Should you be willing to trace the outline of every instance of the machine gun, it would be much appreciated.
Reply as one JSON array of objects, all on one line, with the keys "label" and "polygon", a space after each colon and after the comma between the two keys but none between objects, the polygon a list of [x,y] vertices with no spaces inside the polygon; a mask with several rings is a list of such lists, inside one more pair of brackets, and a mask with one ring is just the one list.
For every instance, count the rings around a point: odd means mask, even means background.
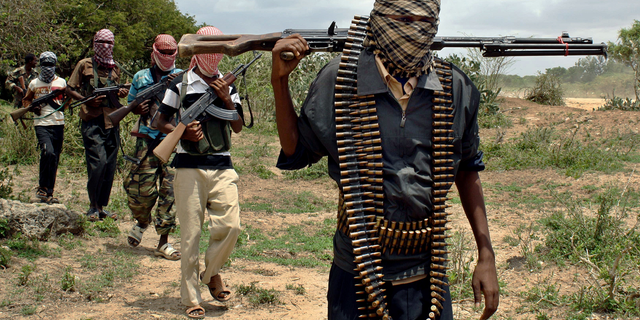
[{"label": "machine gun", "polygon": [[118,94],[119,90],[123,88],[129,88],[132,84],[121,84],[123,85],[118,85],[106,87],[98,88],[95,89],[92,94],[80,100],[73,103],[69,108],[74,108],[89,101],[93,100],[102,96],[106,96],[111,104],[117,108],[123,107],[119,101]]},{"label": "machine gun", "polygon": [[[187,109],[181,114],[180,121],[172,132],[167,135],[164,139],[153,151],[154,155],[164,163],[168,162],[168,160],[187,127],[187,125],[195,120],[199,117],[208,115],[225,120],[230,121],[239,119],[239,113],[235,110],[229,110],[218,107],[213,104],[217,98],[217,94],[209,87],[204,94]],[[229,85],[235,82],[238,76],[241,74],[258,59],[263,55],[258,53],[248,64],[241,64],[235,68],[232,72],[227,73],[222,79]]]},{"label": "machine gun", "polygon": [[[53,100],[64,94],[65,90],[64,88],[52,90],[54,91],[41,97],[33,100],[29,106],[17,109],[9,114],[17,125],[18,120],[22,120],[23,116],[30,111],[34,111],[34,108],[43,106],[48,104],[49,105],[56,109],[60,108],[60,105]],[[26,125],[22,121],[22,125],[26,128]]]},{"label": "machine gun", "polygon": [[[183,35],[178,45],[178,49],[180,56],[184,57],[196,54],[221,53],[231,56],[235,56],[251,50],[271,51],[278,40],[293,34],[300,34],[307,42],[310,48],[308,53],[319,52],[342,52],[347,38],[351,36],[353,32],[346,28],[337,28],[334,21],[327,30],[317,29],[287,29],[282,32],[259,35],[209,35],[187,34]],[[548,56],[589,55],[607,55],[607,45],[603,43],[599,44],[594,44],[591,38],[570,37],[567,32],[563,32],[561,36],[554,38],[519,38],[511,36],[499,37],[435,37],[434,42],[431,47],[432,50],[440,50],[446,48],[461,48],[472,47],[480,49],[485,57],[512,56]],[[282,52],[281,57],[285,60],[292,60],[294,55],[289,52]],[[359,32],[366,33],[366,27],[359,25]]]},{"label": "machine gun", "polygon": [[[167,88],[169,82],[169,78],[165,81],[161,81],[137,93],[135,98],[132,102],[127,105],[122,107],[108,115],[112,123],[116,126],[121,120],[141,103],[147,100],[154,99],[158,101],[161,101]],[[180,71],[182,72],[175,73],[176,77],[184,74],[187,70]]]}]

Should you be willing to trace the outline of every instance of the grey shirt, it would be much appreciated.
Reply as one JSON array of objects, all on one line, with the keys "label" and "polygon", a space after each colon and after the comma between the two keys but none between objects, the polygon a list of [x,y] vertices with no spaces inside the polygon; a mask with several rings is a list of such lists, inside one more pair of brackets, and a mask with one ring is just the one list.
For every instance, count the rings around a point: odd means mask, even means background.
[{"label": "grey shirt", "polygon": [[[405,222],[419,221],[429,217],[433,199],[431,154],[432,150],[432,102],[434,90],[442,90],[442,86],[435,72],[420,76],[408,103],[405,126],[401,128],[402,110],[399,103],[391,93],[380,75],[372,52],[364,51],[360,56],[357,73],[358,95],[375,95],[382,142],[384,190],[384,218],[392,221]],[[298,120],[299,140],[295,154],[287,158],[281,151],[277,167],[283,169],[298,169],[313,164],[326,155],[328,159],[329,174],[339,185],[340,175],[336,137],[334,105],[334,87],[339,62],[338,58],[328,63],[320,72],[312,84]],[[469,78],[455,66],[453,72],[454,113],[452,138],[454,173],[459,170],[478,171],[483,170],[482,152],[478,150],[479,143],[477,117],[480,94]],[[423,274],[428,270],[429,254],[391,255],[388,250],[382,257],[385,279],[395,280]],[[334,237],[334,263],[343,270],[353,273],[355,268],[351,239],[338,229]]]}]

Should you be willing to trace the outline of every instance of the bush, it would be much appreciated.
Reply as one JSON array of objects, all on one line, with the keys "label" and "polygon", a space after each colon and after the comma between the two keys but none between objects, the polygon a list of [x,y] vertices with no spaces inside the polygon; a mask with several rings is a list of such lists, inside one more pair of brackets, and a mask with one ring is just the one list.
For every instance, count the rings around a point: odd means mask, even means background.
[{"label": "bush", "polygon": [[545,105],[564,106],[563,95],[564,95],[559,78],[555,75],[546,73],[544,74],[539,73],[536,79],[535,85],[525,93],[525,98],[530,101]]},{"label": "bush", "polygon": [[601,111],[610,110],[633,111],[640,111],[640,101],[636,100],[636,102],[629,98],[624,99],[620,97],[614,95],[610,98],[606,97],[605,100],[605,104],[601,107],[596,110]]},{"label": "bush", "polygon": [[[13,183],[12,181],[13,177],[11,173],[9,173],[9,168],[5,168],[5,169],[0,170],[0,198],[4,198],[5,199],[9,198],[13,191]],[[0,238],[2,235],[1,224],[0,227]]]}]

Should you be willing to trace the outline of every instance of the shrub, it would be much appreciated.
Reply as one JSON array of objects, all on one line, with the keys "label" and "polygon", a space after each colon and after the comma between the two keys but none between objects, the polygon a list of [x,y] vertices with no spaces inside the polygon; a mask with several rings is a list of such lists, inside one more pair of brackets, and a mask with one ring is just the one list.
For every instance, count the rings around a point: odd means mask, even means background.
[{"label": "shrub", "polygon": [[544,74],[538,73],[534,87],[528,90],[525,94],[525,98],[530,101],[545,105],[564,106],[563,95],[564,95],[559,78],[555,75],[546,73]]}]

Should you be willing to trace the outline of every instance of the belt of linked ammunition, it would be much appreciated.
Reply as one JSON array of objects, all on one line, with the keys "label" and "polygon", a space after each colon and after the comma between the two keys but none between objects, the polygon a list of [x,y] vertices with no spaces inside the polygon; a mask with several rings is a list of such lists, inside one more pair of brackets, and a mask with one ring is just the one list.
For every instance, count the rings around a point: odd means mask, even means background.
[{"label": "belt of linked ammunition", "polygon": [[440,316],[445,293],[448,249],[446,242],[447,221],[446,205],[447,195],[453,182],[452,142],[453,138],[452,73],[450,64],[438,59],[434,60],[434,68],[443,86],[444,91],[435,91],[433,101],[432,142],[433,202],[432,215],[423,221],[407,222],[382,220],[384,194],[383,190],[382,149],[374,96],[357,96],[357,64],[365,36],[370,34],[367,16],[355,16],[350,29],[353,36],[349,38],[341,57],[335,89],[335,109],[336,131],[341,178],[340,198],[337,227],[351,238],[354,251],[358,284],[356,290],[359,318],[370,318],[391,320],[385,299],[381,255],[388,250],[393,254],[412,254],[430,252],[432,257],[429,277],[431,293],[430,320]]},{"label": "belt of linked ammunition", "polygon": [[341,178],[340,183],[341,187],[340,208],[338,215],[338,228],[350,236],[355,256],[359,283],[356,287],[357,306],[360,313],[360,318],[381,318],[385,320],[391,320],[385,299],[382,277],[381,256],[378,233],[377,214],[383,214],[382,189],[382,149],[375,105],[374,96],[357,96],[357,64],[361,51],[365,49],[363,44],[368,32],[368,16],[355,16],[350,27],[349,38],[342,53],[335,85],[335,110],[336,130]]}]

